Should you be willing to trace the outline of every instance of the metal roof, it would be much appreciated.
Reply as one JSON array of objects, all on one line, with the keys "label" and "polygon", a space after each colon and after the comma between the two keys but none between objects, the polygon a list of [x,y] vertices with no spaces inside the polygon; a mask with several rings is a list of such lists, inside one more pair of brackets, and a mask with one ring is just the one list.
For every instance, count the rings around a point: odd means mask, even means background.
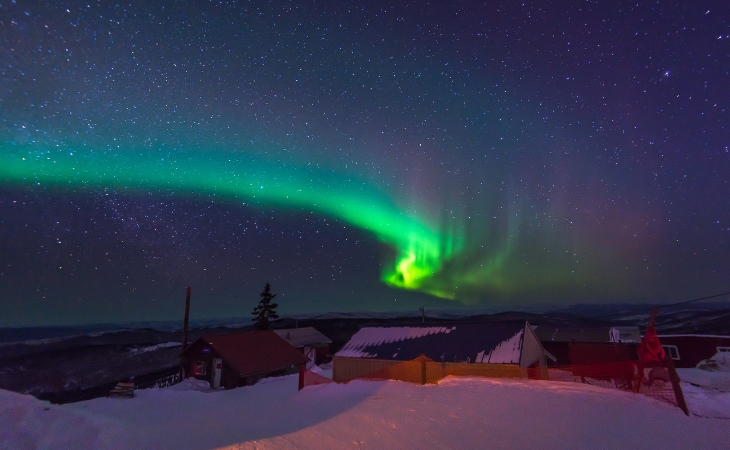
[{"label": "metal roof", "polygon": [[198,339],[210,345],[225,361],[229,365],[242,376],[246,376],[276,371],[307,363],[309,359],[287,342],[272,331],[254,331],[206,336],[202,336]]},{"label": "metal roof", "polygon": [[312,327],[305,327],[301,328],[287,329],[272,330],[295,347],[314,346],[329,344],[333,341]]},{"label": "metal roof", "polygon": [[506,323],[457,323],[448,325],[399,327],[366,327],[357,332],[351,339],[335,356],[395,360],[412,360],[423,354],[434,361],[455,362],[511,363],[519,364],[521,355],[523,334],[527,322],[508,322]]}]

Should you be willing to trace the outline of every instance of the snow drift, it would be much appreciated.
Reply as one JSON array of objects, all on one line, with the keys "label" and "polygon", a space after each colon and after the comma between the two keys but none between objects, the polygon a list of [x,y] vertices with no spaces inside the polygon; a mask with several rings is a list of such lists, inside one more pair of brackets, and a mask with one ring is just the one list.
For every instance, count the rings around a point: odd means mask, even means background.
[{"label": "snow drift", "polygon": [[[298,392],[296,375],[264,380],[257,385],[228,391],[212,391],[206,383],[191,379],[170,388],[137,391],[136,397],[128,400],[103,398],[66,405],[52,405],[27,396],[0,390],[0,448],[56,448],[97,449],[144,448],[209,449],[217,448],[246,449],[409,448],[578,449],[605,448],[710,449],[725,448],[730,439],[728,420],[687,417],[677,408],[640,395],[579,384],[541,381],[449,377],[436,385],[424,386],[392,381],[354,381],[347,384],[330,384],[310,387]],[[730,416],[730,394],[714,391],[709,397],[707,391],[690,386],[687,395],[690,409]]]}]

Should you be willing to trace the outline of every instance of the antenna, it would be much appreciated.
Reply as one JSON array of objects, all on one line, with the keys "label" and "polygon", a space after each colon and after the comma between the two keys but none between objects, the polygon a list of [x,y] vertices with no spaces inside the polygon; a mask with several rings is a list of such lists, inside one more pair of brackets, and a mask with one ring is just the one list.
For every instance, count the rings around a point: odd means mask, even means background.
[{"label": "antenna", "polygon": [[425,307],[418,307],[419,311],[421,311],[422,315],[422,323],[425,323]]}]

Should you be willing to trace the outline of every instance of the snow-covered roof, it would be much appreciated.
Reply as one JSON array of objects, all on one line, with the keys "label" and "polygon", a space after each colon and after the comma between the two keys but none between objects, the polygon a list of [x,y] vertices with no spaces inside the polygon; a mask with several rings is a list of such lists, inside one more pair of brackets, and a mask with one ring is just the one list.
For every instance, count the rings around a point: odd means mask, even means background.
[{"label": "snow-covered roof", "polygon": [[305,327],[301,328],[287,329],[272,330],[277,334],[286,340],[295,347],[313,346],[329,344],[333,341],[312,327]]},{"label": "snow-covered roof", "polygon": [[461,323],[438,326],[406,327],[366,327],[357,332],[351,339],[335,356],[340,357],[368,358],[396,360],[411,360],[423,354],[435,361],[456,362],[508,363],[518,364],[520,360],[525,322],[511,322],[509,323]]},{"label": "snow-covered roof", "polygon": [[395,342],[400,342],[410,339],[420,338],[430,334],[447,334],[452,331],[452,327],[367,327],[359,330],[341,350],[335,356],[348,357],[358,357],[362,358],[373,357],[377,355],[371,355],[363,349],[370,348],[375,348],[379,347],[383,344],[387,344]]},{"label": "snow-covered roof", "polygon": [[202,336],[181,352],[186,355],[201,342],[210,346],[225,360],[228,365],[238,372],[240,376],[247,376],[255,374],[268,373],[289,368],[296,365],[305,364],[310,360],[295,348],[269,330],[251,331],[215,335]]}]

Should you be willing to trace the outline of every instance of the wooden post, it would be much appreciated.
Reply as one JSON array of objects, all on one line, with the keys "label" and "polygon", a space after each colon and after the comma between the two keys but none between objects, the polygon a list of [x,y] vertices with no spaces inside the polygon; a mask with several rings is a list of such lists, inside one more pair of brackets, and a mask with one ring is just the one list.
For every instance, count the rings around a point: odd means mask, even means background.
[{"label": "wooden post", "polygon": [[688,416],[690,415],[687,405],[682,392],[680,383],[680,379],[677,373],[672,359],[670,355],[667,355],[665,366],[669,372],[671,383],[675,394],[675,398],[680,409]]},{"label": "wooden post", "polygon": [[421,366],[421,384],[424,385],[426,384],[426,359],[425,354],[422,354],[420,358]]},{"label": "wooden post", "polygon": [[184,350],[187,345],[188,333],[189,315],[190,303],[191,291],[191,287],[188,286],[186,290],[186,300],[184,320],[183,329],[182,346]]},{"label": "wooden post", "polygon": [[300,365],[299,368],[299,379],[298,390],[302,390],[304,387],[305,366],[306,365]]},{"label": "wooden post", "polygon": [[652,328],[654,328],[654,323],[659,311],[658,308],[653,308],[653,309],[650,316],[649,321],[647,325],[647,329]]},{"label": "wooden post", "polygon": [[190,287],[187,287],[185,313],[184,318],[182,342],[182,347],[180,355],[180,370],[179,375],[182,382],[186,377],[185,369],[186,359],[182,353],[187,345],[189,316],[190,299],[191,289]]}]

